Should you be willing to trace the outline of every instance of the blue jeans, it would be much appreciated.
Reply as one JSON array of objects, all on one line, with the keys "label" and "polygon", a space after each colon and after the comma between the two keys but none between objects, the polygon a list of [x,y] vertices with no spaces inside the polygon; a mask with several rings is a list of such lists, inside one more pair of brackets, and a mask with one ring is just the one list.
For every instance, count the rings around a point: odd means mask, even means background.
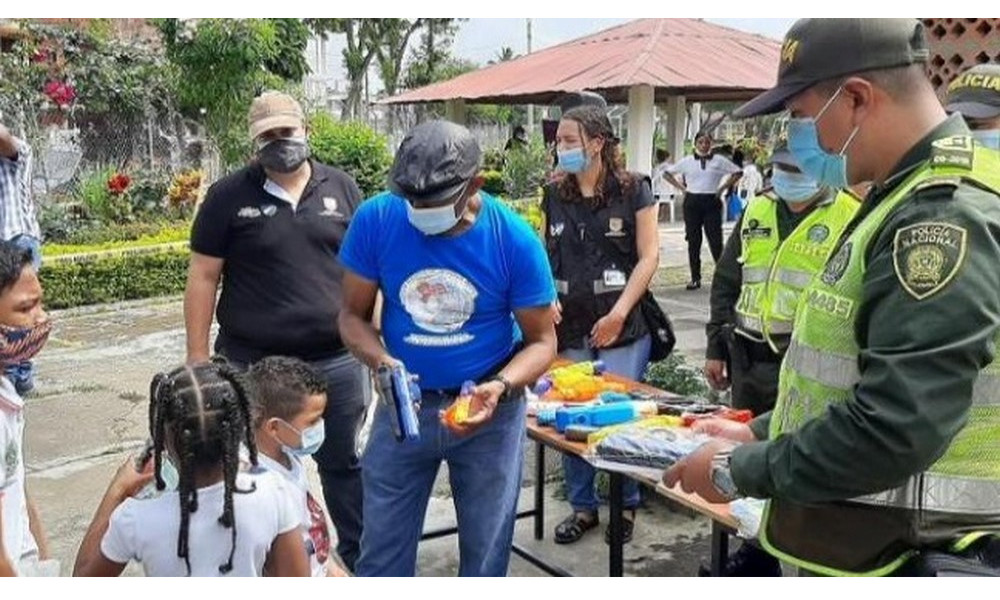
[{"label": "blue jeans", "polygon": [[[28,360],[17,364],[12,364],[6,367],[5,374],[19,393],[26,393],[34,388],[32,362]],[[32,258],[32,264],[36,272],[41,268],[41,242],[36,238],[27,234],[22,234],[8,240],[20,248],[30,250]]]},{"label": "blue jeans", "polygon": [[[642,379],[649,359],[651,340],[651,336],[647,335],[628,345],[611,349],[568,349],[561,352],[561,357],[575,362],[595,360],[600,360],[605,363],[606,371],[638,381]],[[600,503],[594,484],[596,469],[581,458],[564,454],[563,463],[568,499],[574,511],[596,512]],[[623,505],[625,509],[635,509],[640,501],[639,485],[635,480],[625,477],[623,489]]]},{"label": "blue jeans", "polygon": [[358,436],[364,421],[366,410],[372,399],[372,389],[369,369],[348,352],[337,357],[310,363],[327,381],[328,400],[324,415],[326,435],[324,443],[312,457],[317,465],[325,501],[338,536],[337,552],[350,570],[354,569],[359,556],[363,522],[363,495],[361,467],[357,449]]},{"label": "blue jeans", "polygon": [[[325,501],[337,534],[338,543],[336,551],[350,570],[354,569],[359,555],[362,530],[363,497],[361,468],[357,450],[357,440],[372,393],[369,370],[352,355],[347,352],[332,358],[309,363],[326,381],[328,399],[324,414],[326,436],[323,444],[313,456],[318,468]],[[229,361],[235,367],[245,371],[249,365],[235,361]]]},{"label": "blue jeans", "polygon": [[417,550],[434,481],[442,461],[448,464],[450,485],[456,510],[460,559],[459,576],[505,576],[508,568],[521,478],[525,435],[525,401],[511,400],[499,403],[491,421],[467,437],[457,437],[439,423],[438,413],[450,404],[454,398],[428,393],[419,409],[420,439],[415,442],[398,443],[393,435],[386,407],[380,403],[376,412],[368,444],[362,458],[365,514],[360,557],[356,571],[358,576],[411,576],[415,574]]}]

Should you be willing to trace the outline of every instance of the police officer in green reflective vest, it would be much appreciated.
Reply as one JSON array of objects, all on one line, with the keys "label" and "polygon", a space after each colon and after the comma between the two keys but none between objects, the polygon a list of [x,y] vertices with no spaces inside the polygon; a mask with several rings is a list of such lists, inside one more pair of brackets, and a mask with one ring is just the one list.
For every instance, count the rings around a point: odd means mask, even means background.
[{"label": "police officer in green reflective vest", "polygon": [[[788,148],[778,147],[772,156],[772,191],[752,198],[728,241],[713,278],[711,294],[711,318],[706,327],[708,342],[704,372],[708,381],[715,389],[722,390],[732,387],[732,406],[750,410],[757,416],[773,409],[777,393],[779,365],[790,341],[794,316],[804,288],[824,265],[840,235],[858,210],[858,201],[852,194],[821,185],[810,175],[802,173]],[[729,560],[725,569],[726,576],[781,576],[778,561],[751,544],[745,544]]]},{"label": "police officer in green reflective vest", "polygon": [[802,170],[833,189],[868,180],[874,183],[819,276],[807,286],[794,322],[791,342],[781,365],[775,410],[745,425],[713,421],[699,428],[717,437],[669,469],[663,479],[718,503],[742,496],[768,498],[759,538],[769,552],[810,572],[832,575],[879,575],[921,572],[944,556],[971,570],[982,565],[984,554],[998,555],[994,534],[1000,530],[1000,365],[995,359],[1000,319],[1000,167],[997,154],[975,145],[961,116],[947,116],[925,74],[928,50],[922,24],[913,19],[818,19],[796,21],[783,42],[777,86],[735,111],[742,117],[790,110],[788,145]]},{"label": "police officer in green reflective vest", "polygon": [[961,114],[972,131],[973,136],[980,145],[1000,152],[1000,64],[981,64],[964,71],[949,84],[946,108],[948,112]]}]

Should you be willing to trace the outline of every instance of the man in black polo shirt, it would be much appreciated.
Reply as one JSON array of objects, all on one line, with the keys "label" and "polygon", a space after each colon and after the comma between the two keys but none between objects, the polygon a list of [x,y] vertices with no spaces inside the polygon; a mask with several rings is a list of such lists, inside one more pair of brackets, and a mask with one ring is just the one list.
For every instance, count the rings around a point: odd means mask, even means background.
[{"label": "man in black polo shirt", "polygon": [[302,109],[292,97],[269,91],[254,100],[249,114],[250,132],[256,152],[255,161],[217,182],[209,190],[193,226],[191,241],[192,255],[184,303],[188,363],[208,360],[210,328],[221,276],[224,280],[216,314],[220,326],[214,349],[241,368],[270,355],[287,355],[308,361],[326,377],[329,398],[325,415],[326,440],[314,456],[318,465],[326,501],[339,537],[337,551],[351,570],[357,558],[362,524],[362,487],[355,441],[371,396],[368,371],[344,347],[337,328],[343,271],[337,255],[351,218],[363,198],[354,180],[342,171],[310,160]]}]

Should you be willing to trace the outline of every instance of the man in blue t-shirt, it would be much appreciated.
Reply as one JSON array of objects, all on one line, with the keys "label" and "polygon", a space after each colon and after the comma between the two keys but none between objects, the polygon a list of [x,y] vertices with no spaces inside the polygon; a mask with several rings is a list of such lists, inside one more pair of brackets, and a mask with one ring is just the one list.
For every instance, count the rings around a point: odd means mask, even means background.
[{"label": "man in blue t-shirt", "polygon": [[[364,529],[356,572],[362,576],[411,576],[415,573],[416,553],[426,508],[441,461],[447,461],[458,522],[461,576],[504,576],[508,567],[521,474],[525,423],[524,387],[537,379],[556,356],[556,340],[551,306],[556,296],[547,257],[538,237],[527,224],[495,199],[481,192],[480,148],[468,129],[448,122],[432,121],[413,128],[400,145],[390,177],[390,191],[366,201],[356,212],[338,257],[346,269],[339,326],[342,339],[356,356],[372,368],[401,363],[419,378],[423,398],[419,412],[420,440],[398,444],[394,437],[385,405],[379,406],[362,462],[364,475]],[[451,403],[466,380],[477,382],[464,433],[459,436],[440,424],[439,413]],[[370,321],[379,291],[384,299],[381,317],[383,343]]]}]

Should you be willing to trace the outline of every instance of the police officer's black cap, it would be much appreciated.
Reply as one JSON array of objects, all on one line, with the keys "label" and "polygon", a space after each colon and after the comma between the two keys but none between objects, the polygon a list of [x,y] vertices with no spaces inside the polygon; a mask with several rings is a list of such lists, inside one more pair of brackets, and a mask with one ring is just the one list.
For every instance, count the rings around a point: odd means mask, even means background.
[{"label": "police officer's black cap", "polygon": [[586,91],[569,93],[560,98],[559,105],[562,114],[579,107],[584,106],[593,106],[602,110],[607,110],[607,103],[604,97],[595,92]]},{"label": "police officer's black cap", "polygon": [[409,200],[432,204],[454,198],[478,172],[480,167],[481,149],[475,137],[465,127],[446,121],[429,121],[413,128],[402,141],[396,154],[389,180],[389,189],[395,194]]},{"label": "police officer's black cap", "polygon": [[791,166],[797,169],[800,169],[799,163],[789,149],[786,144],[779,144],[773,151],[769,162],[772,164],[779,164]]},{"label": "police officer's black cap", "polygon": [[857,18],[853,19],[799,19],[786,34],[780,53],[778,78],[775,86],[737,109],[732,115],[741,118],[780,112],[788,99],[823,81],[872,70],[927,63],[929,53],[923,25],[915,19]]},{"label": "police officer's black cap", "polygon": [[959,113],[964,117],[974,119],[991,119],[1000,116],[1000,64],[981,64],[970,68],[957,77],[949,84],[946,111]]}]

